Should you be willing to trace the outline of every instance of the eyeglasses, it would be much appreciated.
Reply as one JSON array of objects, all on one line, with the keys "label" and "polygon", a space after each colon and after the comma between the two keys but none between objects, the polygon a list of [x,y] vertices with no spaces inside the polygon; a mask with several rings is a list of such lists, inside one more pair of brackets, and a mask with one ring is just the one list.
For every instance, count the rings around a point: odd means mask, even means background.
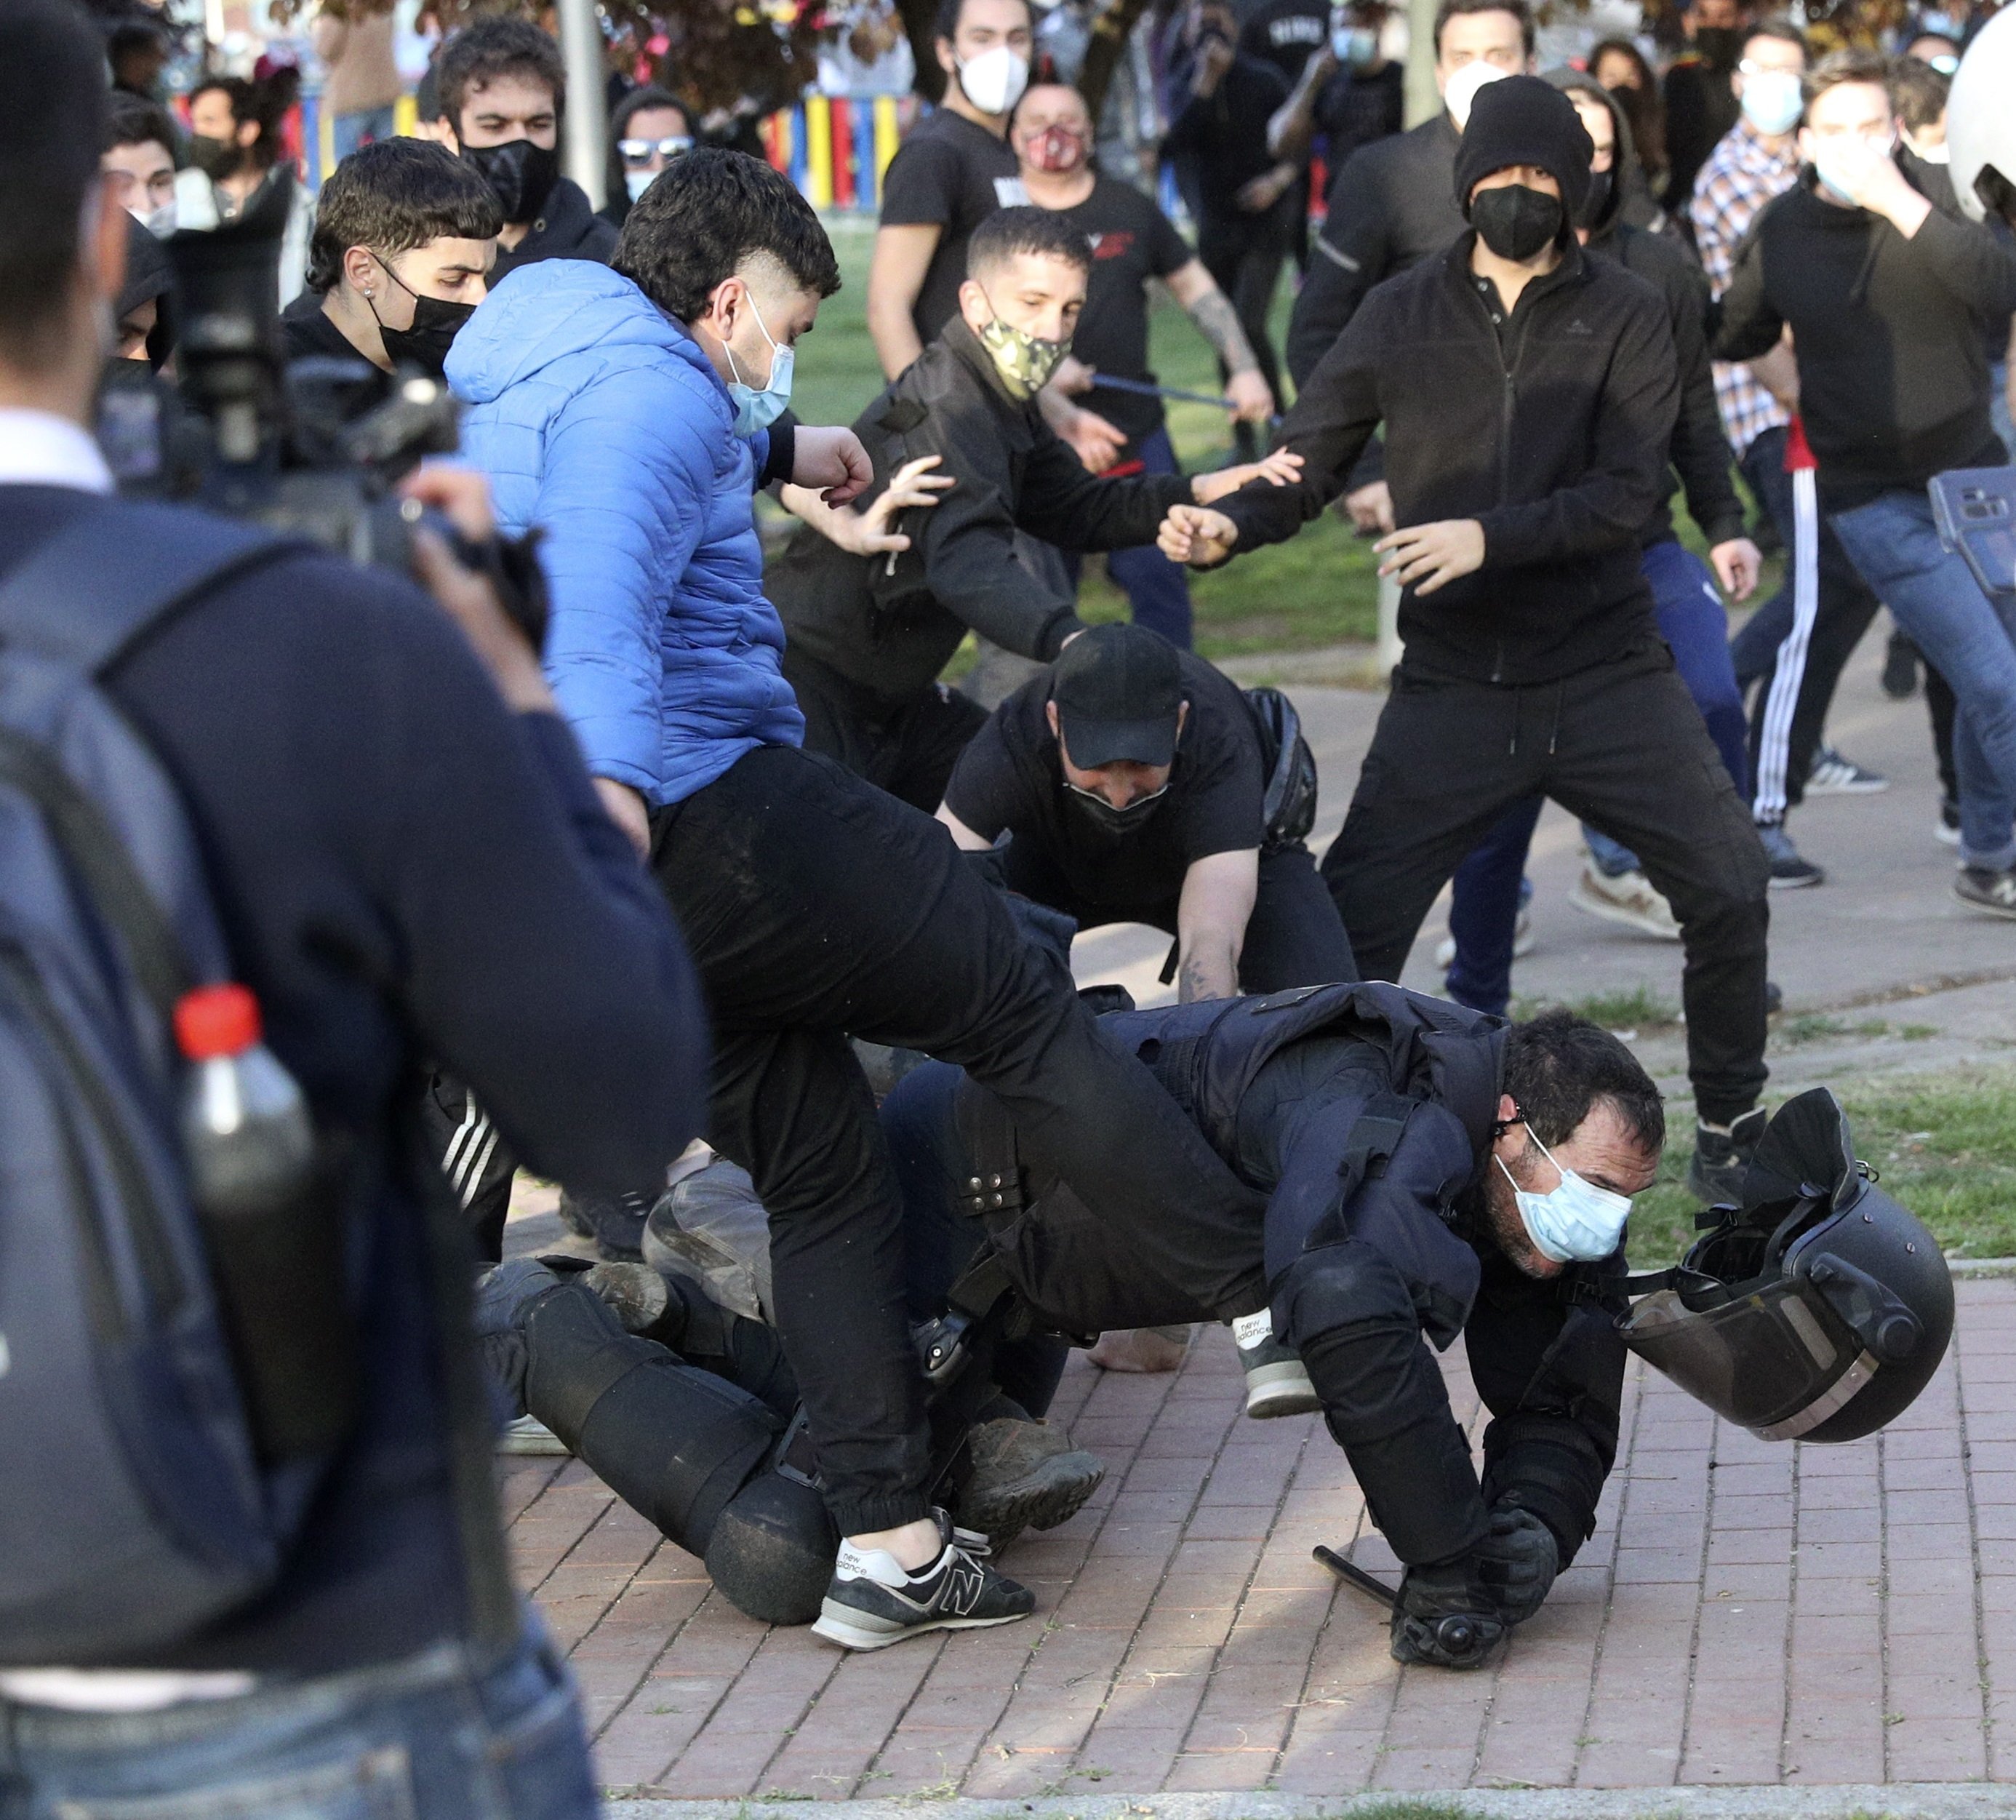
[{"label": "eyeglasses", "polygon": [[672,136],[657,140],[625,139],[617,142],[617,151],[625,167],[640,170],[648,166],[655,155],[668,161],[690,150],[694,142],[690,136]]}]

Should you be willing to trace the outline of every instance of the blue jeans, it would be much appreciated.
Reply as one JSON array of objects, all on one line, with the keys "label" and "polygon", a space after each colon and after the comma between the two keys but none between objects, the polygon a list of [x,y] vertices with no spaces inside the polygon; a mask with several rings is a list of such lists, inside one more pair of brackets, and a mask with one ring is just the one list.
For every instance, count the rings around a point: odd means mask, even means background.
[{"label": "blue jeans", "polygon": [[121,1820],[130,1815],[152,1820],[592,1820],[599,1807],[574,1678],[535,1618],[499,1666],[481,1669],[463,1645],[448,1643],[403,1661],[258,1690],[237,1699],[191,1701],[156,1712],[89,1714],[0,1703],[0,1820]]},{"label": "blue jeans", "polygon": [[338,115],[332,120],[332,153],[339,164],[365,143],[382,142],[394,136],[394,106],[389,104],[383,106]]},{"label": "blue jeans", "polygon": [[[1676,669],[1702,715],[1709,733],[1741,795],[1748,799],[1748,764],[1744,715],[1730,657],[1726,609],[1705,564],[1674,539],[1652,545],[1642,553],[1642,570],[1653,591],[1658,629],[1673,654]],[[1447,977],[1448,996],[1471,1008],[1502,1015],[1509,1001],[1512,946],[1527,852],[1542,805],[1538,798],[1517,805],[1501,818],[1453,875],[1449,925],[1457,953]],[[1639,868],[1636,856],[1586,823],[1582,832],[1598,867],[1612,877]]]},{"label": "blue jeans", "polygon": [[1857,569],[1932,665],[1952,686],[1959,709],[1955,737],[1964,863],[2000,870],[2016,863],[2011,815],[2016,815],[2016,626],[2009,598],[1996,604],[1983,593],[1962,557],[1941,546],[1927,494],[1901,489],[1885,493],[1867,504],[1831,515],[1832,527]]},{"label": "blue jeans", "polygon": [[[1153,543],[1107,553],[1107,572],[1129,599],[1132,622],[1157,632],[1179,649],[1192,648],[1192,610],[1186,568],[1171,562]],[[1166,428],[1158,428],[1139,444],[1138,451],[1143,472],[1154,476],[1180,472]],[[1077,582],[1082,560],[1076,553],[1065,553],[1073,587]]]}]

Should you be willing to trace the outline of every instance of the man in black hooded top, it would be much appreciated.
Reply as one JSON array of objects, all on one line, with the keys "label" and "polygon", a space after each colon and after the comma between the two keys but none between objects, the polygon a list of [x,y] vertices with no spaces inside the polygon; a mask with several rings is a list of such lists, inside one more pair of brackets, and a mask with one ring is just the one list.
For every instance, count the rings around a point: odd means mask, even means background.
[{"label": "man in black hooded top", "polygon": [[1588,196],[1593,145],[1568,97],[1539,79],[1511,76],[1478,92],[1456,163],[1456,193],[1472,226],[1447,252],[1376,288],[1316,370],[1283,427],[1284,448],[1305,461],[1299,483],[1236,492],[1213,508],[1172,507],[1161,542],[1172,558],[1211,567],[1244,546],[1283,540],[1337,496],[1373,428],[1383,421],[1397,529],[1377,546],[1403,589],[1399,626],[1406,646],[1343,831],[1322,863],[1365,977],[1396,978],[1429,906],[1463,856],[1513,802],[1543,793],[1633,848],[1681,924],[1690,1060],[1705,1165],[1733,1173],[1762,1126],[1751,1115],[1764,1081],[1766,864],[1748,816],[1658,634],[1639,559],[1641,534],[1662,497],[1680,388],[1665,303],[1643,279],[1579,247],[1572,226]]}]

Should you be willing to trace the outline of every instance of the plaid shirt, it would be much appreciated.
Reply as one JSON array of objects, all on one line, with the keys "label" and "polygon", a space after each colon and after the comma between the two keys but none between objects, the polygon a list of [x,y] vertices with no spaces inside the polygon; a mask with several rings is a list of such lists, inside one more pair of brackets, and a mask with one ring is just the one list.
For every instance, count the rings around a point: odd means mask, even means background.
[{"label": "plaid shirt", "polygon": [[[1792,187],[1799,171],[1798,156],[1789,141],[1782,154],[1767,147],[1746,117],[1742,119],[1719,141],[1697,178],[1690,207],[1697,245],[1715,296],[1719,298],[1730,283],[1735,255],[1759,211],[1772,198]],[[1760,433],[1788,423],[1788,413],[1743,364],[1715,362],[1714,384],[1728,439],[1739,460]]]}]

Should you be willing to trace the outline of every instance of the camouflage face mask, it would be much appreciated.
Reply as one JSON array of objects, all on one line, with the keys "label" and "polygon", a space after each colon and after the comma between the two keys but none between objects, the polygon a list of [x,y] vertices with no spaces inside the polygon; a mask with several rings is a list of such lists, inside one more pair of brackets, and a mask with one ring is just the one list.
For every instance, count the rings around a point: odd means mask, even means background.
[{"label": "camouflage face mask", "polygon": [[1070,351],[1070,341],[1040,339],[1002,321],[997,315],[977,332],[978,339],[990,356],[1006,390],[1017,400],[1029,399],[1047,383]]}]

